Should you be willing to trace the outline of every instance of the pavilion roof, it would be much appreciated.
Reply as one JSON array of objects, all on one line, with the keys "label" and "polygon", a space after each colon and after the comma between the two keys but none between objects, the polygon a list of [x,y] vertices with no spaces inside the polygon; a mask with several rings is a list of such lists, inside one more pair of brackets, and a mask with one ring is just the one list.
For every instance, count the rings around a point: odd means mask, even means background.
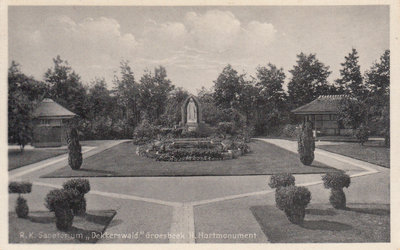
[{"label": "pavilion roof", "polygon": [[70,111],[59,104],[48,98],[45,98],[38,106],[33,112],[33,116],[38,118],[39,117],[43,118],[46,117],[52,117],[67,118],[71,118],[75,116],[76,116],[76,114]]},{"label": "pavilion roof", "polygon": [[349,98],[349,96],[345,95],[322,95],[318,97],[318,98],[311,102],[297,108],[291,111],[292,112],[296,114],[331,114],[338,113],[341,101],[347,98]]}]

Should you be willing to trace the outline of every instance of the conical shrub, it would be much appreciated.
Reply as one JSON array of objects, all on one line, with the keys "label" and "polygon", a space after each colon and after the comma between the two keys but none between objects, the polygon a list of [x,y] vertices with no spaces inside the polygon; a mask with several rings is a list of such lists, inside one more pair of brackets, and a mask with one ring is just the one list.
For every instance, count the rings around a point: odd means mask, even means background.
[{"label": "conical shrub", "polygon": [[303,164],[308,166],[311,165],[314,159],[314,155],[315,145],[312,129],[312,125],[309,121],[302,124],[300,133],[298,137],[298,151],[300,158],[300,160]]},{"label": "conical shrub", "polygon": [[77,131],[74,127],[73,127],[67,135],[68,148],[69,152],[69,157],[68,159],[69,165],[73,170],[77,170],[81,168],[82,162],[82,157],[81,146],[79,142],[79,139]]}]

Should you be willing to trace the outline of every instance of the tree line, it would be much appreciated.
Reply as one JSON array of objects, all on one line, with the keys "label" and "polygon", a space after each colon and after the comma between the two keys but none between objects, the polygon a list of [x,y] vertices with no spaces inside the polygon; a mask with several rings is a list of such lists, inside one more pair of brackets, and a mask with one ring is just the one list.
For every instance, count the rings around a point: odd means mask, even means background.
[{"label": "tree line", "polygon": [[[332,83],[327,82],[331,72],[329,67],[316,58],[316,54],[298,53],[296,63],[289,72],[292,76],[288,79],[287,92],[283,88],[286,77],[284,70],[271,63],[257,67],[255,76],[240,74],[229,63],[221,72],[210,89],[203,88],[198,91],[198,97],[202,105],[204,121],[212,126],[222,122],[231,122],[238,126],[247,128],[257,135],[270,135],[277,132],[284,124],[296,124],[299,120],[289,111],[316,99],[319,95],[338,94],[345,94],[353,97],[351,102],[344,107],[340,116],[340,120],[355,127],[368,126],[379,136],[389,132],[390,51],[386,50],[382,56],[363,75],[360,69],[357,50],[353,48],[341,64],[340,77]],[[18,63],[12,62],[8,72],[8,138],[10,143],[26,144],[31,140],[32,130],[32,113],[36,105],[45,97],[50,98],[78,115],[77,126],[83,139],[108,139],[131,138],[135,128],[143,120],[165,127],[171,127],[178,124],[181,119],[180,106],[189,95],[185,89],[174,86],[163,66],[156,67],[153,71],[146,69],[138,81],[128,61],[121,61],[119,72],[112,81],[113,87],[108,90],[106,81],[102,78],[96,78],[88,84],[83,84],[80,77],[66,61],[57,56],[53,61],[53,66],[44,73],[43,80],[39,81],[23,73]]]}]

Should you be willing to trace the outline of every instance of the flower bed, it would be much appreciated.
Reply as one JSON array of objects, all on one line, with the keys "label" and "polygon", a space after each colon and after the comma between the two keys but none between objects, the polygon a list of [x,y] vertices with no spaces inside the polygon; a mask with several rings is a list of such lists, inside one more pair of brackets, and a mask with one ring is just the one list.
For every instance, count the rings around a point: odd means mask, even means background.
[{"label": "flower bed", "polygon": [[141,156],[144,156],[149,158],[153,158],[158,161],[171,161],[175,162],[182,161],[212,161],[236,158],[250,151],[248,145],[243,142],[237,142],[229,141],[224,143],[219,141],[199,139],[195,140],[191,139],[185,140],[178,140],[158,141],[138,147],[136,153]]}]

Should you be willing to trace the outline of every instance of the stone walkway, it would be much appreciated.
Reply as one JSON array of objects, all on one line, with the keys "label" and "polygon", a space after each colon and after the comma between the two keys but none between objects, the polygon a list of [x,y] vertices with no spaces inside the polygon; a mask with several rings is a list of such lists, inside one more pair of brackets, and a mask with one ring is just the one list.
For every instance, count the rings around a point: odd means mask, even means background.
[{"label": "stone walkway", "polygon": [[[137,232],[141,236],[137,239],[102,239],[98,242],[143,243],[150,243],[239,242],[269,242],[259,227],[249,208],[254,205],[274,205],[273,192],[267,185],[268,176],[208,176],[206,177],[122,177],[89,178],[91,185],[91,190],[87,195],[88,209],[116,209],[117,214],[106,231],[111,234],[119,234]],[[328,152],[316,148],[315,160],[345,171],[351,175],[352,183],[349,189],[345,191],[349,203],[363,203],[368,202],[389,204],[390,200],[389,191],[389,169]],[[50,189],[59,188],[67,178],[39,178],[42,176],[66,165],[67,161],[64,155],[9,172],[10,179],[23,180],[28,180],[34,183],[33,192],[25,196],[32,211],[45,209],[43,204],[45,195]],[[303,175],[295,175],[297,185],[308,186],[312,194],[312,203],[328,203],[329,191],[323,188],[320,174]],[[245,240],[240,241],[203,238],[194,239],[194,233],[210,233],[224,233],[228,234],[237,233],[246,233],[258,235],[255,239]],[[291,151],[297,151],[297,142],[276,139],[259,139]],[[84,154],[84,159],[101,152],[124,141],[110,141],[96,148],[92,148]],[[10,195],[9,208],[13,209],[16,197]]]}]

